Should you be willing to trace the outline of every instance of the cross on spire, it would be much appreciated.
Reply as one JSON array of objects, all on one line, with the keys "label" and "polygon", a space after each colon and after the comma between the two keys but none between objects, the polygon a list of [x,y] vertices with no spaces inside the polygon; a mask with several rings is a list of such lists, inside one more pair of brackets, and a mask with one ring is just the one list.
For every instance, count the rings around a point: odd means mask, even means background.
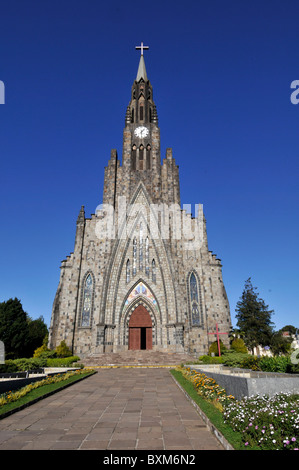
[{"label": "cross on spire", "polygon": [[142,41],[140,46],[135,46],[136,51],[137,50],[141,50],[141,54],[143,57],[143,50],[145,49],[149,49],[149,46],[144,46]]}]

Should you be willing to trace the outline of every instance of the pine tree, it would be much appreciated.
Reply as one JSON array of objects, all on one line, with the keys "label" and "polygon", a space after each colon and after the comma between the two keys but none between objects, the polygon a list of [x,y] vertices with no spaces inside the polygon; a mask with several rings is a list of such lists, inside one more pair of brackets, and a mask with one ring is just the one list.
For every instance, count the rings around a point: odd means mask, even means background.
[{"label": "pine tree", "polygon": [[271,316],[274,312],[273,310],[269,310],[269,307],[265,304],[264,300],[258,297],[257,288],[252,286],[251,277],[245,283],[245,287],[240,300],[237,304],[236,311],[237,325],[240,330],[244,331],[245,335],[244,341],[249,350],[253,351],[253,348],[259,346],[267,346],[270,344],[274,326],[271,320]]}]

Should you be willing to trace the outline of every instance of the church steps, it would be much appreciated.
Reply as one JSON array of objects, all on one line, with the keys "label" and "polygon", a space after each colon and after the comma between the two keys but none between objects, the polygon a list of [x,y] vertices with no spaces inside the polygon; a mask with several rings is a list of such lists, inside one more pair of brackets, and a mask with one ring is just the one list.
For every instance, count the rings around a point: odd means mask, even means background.
[{"label": "church steps", "polygon": [[91,355],[82,360],[85,367],[115,366],[168,366],[166,365],[173,366],[188,362],[194,362],[195,358],[185,353],[176,353],[152,351],[135,350],[133,351],[126,351],[118,353],[107,353]]}]

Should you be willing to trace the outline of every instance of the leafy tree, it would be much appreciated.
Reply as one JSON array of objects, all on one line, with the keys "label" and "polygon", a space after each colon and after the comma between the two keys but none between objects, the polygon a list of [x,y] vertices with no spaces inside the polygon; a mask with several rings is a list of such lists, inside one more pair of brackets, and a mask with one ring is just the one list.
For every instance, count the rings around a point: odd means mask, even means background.
[{"label": "leafy tree", "polygon": [[296,335],[298,330],[297,328],[292,325],[287,325],[285,326],[279,331],[283,332],[287,331],[291,334],[289,335]]},{"label": "leafy tree", "polygon": [[287,354],[290,352],[291,348],[292,338],[290,337],[286,337],[282,335],[282,330],[281,330],[277,332],[275,332],[272,336],[270,346],[271,352],[275,355],[283,354]]},{"label": "leafy tree", "polygon": [[20,300],[16,298],[12,299],[0,303],[0,339],[4,342],[6,358],[11,359],[22,357],[26,354],[26,345],[29,332],[26,312],[24,311]]},{"label": "leafy tree", "polygon": [[27,316],[28,326],[28,332],[27,345],[26,350],[27,352],[26,357],[32,357],[35,350],[43,344],[43,341],[48,334],[48,329],[46,325],[42,316],[41,315],[38,319],[34,320]]},{"label": "leafy tree", "polygon": [[230,342],[231,342],[236,338],[241,338],[243,339],[245,334],[244,333],[244,332],[239,329],[232,327],[231,328],[229,334]]},{"label": "leafy tree", "polygon": [[[281,329],[273,334],[271,341],[270,347],[272,352],[274,355],[285,354],[289,354],[291,351],[291,346],[294,338],[297,334],[298,329],[292,325],[286,325]],[[282,334],[286,332],[290,333],[289,334],[289,336],[285,336]]]},{"label": "leafy tree", "polygon": [[255,287],[252,286],[251,277],[245,283],[245,287],[240,300],[237,304],[236,309],[237,326],[242,331],[244,331],[245,335],[244,340],[246,345],[249,350],[253,351],[253,348],[259,345],[264,346],[269,346],[273,332],[273,324],[271,320],[271,316],[274,312],[273,310],[269,310],[263,299],[259,298]]}]

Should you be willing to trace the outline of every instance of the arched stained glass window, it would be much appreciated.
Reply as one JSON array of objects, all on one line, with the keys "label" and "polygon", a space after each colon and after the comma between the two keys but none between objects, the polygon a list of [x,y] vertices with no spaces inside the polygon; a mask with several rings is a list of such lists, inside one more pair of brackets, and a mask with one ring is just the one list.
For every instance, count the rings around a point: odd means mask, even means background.
[{"label": "arched stained glass window", "polygon": [[196,325],[199,326],[200,324],[200,317],[199,313],[198,304],[195,302],[193,302],[192,305],[192,324],[196,326]]},{"label": "arched stained glass window", "polygon": [[139,282],[132,290],[128,296],[125,302],[125,305],[127,305],[138,296],[144,296],[152,302],[157,309],[158,309],[158,305],[154,295],[150,289],[142,282]]},{"label": "arched stained glass window", "polygon": [[198,302],[198,291],[196,278],[193,272],[190,277],[190,292],[191,302],[194,301]]},{"label": "arched stained glass window", "polygon": [[192,272],[189,279],[189,292],[190,296],[191,314],[191,322],[193,326],[200,326],[201,322],[201,317],[200,310],[201,312],[200,301],[200,292],[199,292],[197,279],[194,273]]},{"label": "arched stained glass window", "polygon": [[83,305],[81,317],[81,327],[89,327],[90,325],[92,310],[92,304],[93,284],[93,280],[91,274],[88,274],[88,275],[85,280],[83,288]]}]

